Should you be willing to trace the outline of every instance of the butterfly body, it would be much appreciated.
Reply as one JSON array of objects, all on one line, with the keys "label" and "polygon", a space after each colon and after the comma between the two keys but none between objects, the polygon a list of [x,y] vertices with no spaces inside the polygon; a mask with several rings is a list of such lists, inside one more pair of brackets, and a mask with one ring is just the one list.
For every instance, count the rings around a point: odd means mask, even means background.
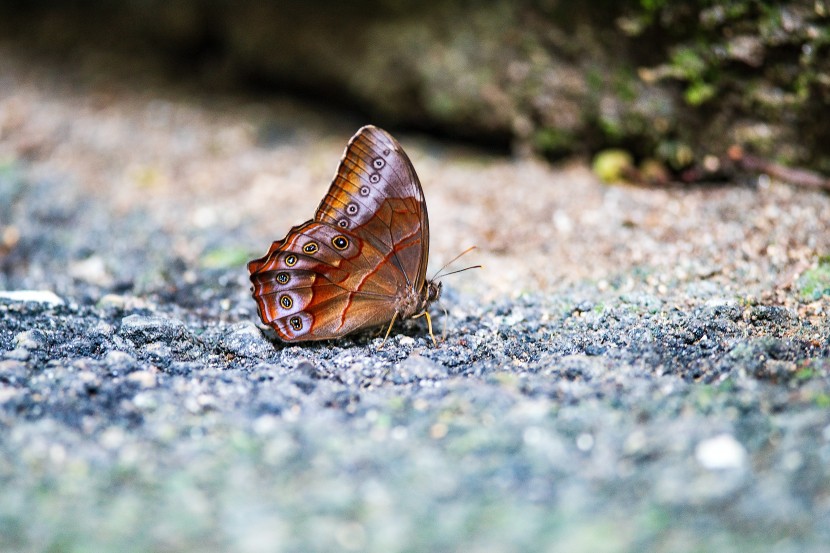
[{"label": "butterfly body", "polygon": [[284,239],[274,242],[266,255],[247,264],[261,320],[274,328],[284,341],[299,341],[337,338],[359,329],[388,324],[395,319],[421,315],[440,295],[441,285],[426,279],[429,237],[428,215],[421,185],[409,158],[391,135],[372,125],[359,130],[349,142],[329,191],[318,208],[313,219],[291,229]]}]

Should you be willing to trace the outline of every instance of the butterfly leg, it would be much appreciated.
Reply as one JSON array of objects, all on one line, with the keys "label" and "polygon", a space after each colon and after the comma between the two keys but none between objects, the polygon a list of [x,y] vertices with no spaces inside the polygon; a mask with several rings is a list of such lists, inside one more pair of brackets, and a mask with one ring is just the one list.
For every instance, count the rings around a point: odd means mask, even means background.
[{"label": "butterfly leg", "polygon": [[437,347],[437,342],[434,335],[432,326],[431,317],[426,310],[421,313],[413,316],[412,318],[418,318],[422,316],[426,317],[429,333],[435,347]]},{"label": "butterfly leg", "polygon": [[398,316],[398,313],[396,312],[393,317],[390,323],[383,340],[382,344],[380,345],[378,349],[382,349],[386,342],[391,331],[391,329],[395,322]]}]

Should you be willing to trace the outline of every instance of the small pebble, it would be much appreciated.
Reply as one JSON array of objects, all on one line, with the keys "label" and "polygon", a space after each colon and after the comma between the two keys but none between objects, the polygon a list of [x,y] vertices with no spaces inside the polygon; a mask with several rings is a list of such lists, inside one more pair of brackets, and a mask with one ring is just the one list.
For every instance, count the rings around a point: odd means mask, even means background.
[{"label": "small pebble", "polygon": [[700,465],[709,470],[717,470],[741,468],[744,464],[746,459],[746,451],[742,445],[732,436],[728,434],[722,434],[702,441],[698,444],[695,450],[695,456]]},{"label": "small pebble", "polygon": [[156,374],[150,370],[141,370],[130,373],[127,377],[128,380],[139,384],[143,388],[151,388],[156,386]]},{"label": "small pebble", "polygon": [[34,330],[25,331],[17,334],[14,338],[14,342],[17,347],[29,350],[36,350],[42,348],[46,342],[46,335],[41,330],[33,329]]},{"label": "small pebble", "polygon": [[28,360],[30,356],[30,352],[26,349],[20,347],[13,350],[3,353],[3,358],[19,361],[24,361]]},{"label": "small pebble", "polygon": [[185,325],[182,321],[175,319],[155,316],[129,315],[122,319],[119,333],[137,345],[144,344],[161,340],[168,341],[184,338],[188,333]]},{"label": "small pebble", "polygon": [[228,352],[238,356],[249,358],[264,358],[268,357],[274,353],[274,347],[271,342],[267,340],[257,326],[250,322],[242,322],[232,326],[228,332],[221,339],[221,345]]},{"label": "small pebble", "polygon": [[6,299],[15,302],[33,302],[46,304],[52,306],[63,305],[65,301],[51,291],[39,290],[17,290],[15,291],[0,291],[0,300]]}]

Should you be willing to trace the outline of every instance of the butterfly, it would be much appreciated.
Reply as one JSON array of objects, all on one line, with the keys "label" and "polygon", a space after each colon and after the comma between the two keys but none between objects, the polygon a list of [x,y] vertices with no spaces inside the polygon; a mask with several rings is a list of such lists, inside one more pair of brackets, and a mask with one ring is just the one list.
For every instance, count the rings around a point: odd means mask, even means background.
[{"label": "butterfly", "polygon": [[427,209],[423,191],[412,163],[398,142],[387,132],[374,126],[363,126],[349,141],[331,185],[312,219],[291,229],[283,239],[273,242],[267,254],[248,263],[253,295],[262,321],[273,328],[283,341],[294,342],[338,338],[358,330],[388,324],[387,338],[395,320],[426,316],[432,341],[436,343],[427,309],[441,295],[441,283],[426,278],[429,247],[429,229]]}]

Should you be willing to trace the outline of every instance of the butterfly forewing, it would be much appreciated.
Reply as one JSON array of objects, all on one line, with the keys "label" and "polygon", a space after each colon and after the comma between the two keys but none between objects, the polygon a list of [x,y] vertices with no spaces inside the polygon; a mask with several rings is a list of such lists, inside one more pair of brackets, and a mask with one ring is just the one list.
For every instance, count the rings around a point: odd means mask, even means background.
[{"label": "butterfly forewing", "polygon": [[273,243],[267,255],[248,264],[260,316],[285,340],[292,341],[336,338],[356,329],[388,323],[396,314],[404,316],[399,306],[402,295],[420,295],[424,287],[428,250],[428,219],[422,190],[412,164],[395,139],[380,129],[369,126],[361,128],[348,144],[330,189],[318,208],[313,220],[291,229],[284,239]]},{"label": "butterfly forewing", "polygon": [[321,203],[315,215],[316,220],[351,230],[361,237],[396,255],[395,247],[405,235],[416,232],[423,243],[419,248],[419,256],[407,256],[399,260],[409,283],[419,288],[424,282],[427,262],[429,235],[428,218],[422,189],[412,163],[398,142],[386,132],[373,126],[366,126],[359,130],[349,142],[329,191]]}]

